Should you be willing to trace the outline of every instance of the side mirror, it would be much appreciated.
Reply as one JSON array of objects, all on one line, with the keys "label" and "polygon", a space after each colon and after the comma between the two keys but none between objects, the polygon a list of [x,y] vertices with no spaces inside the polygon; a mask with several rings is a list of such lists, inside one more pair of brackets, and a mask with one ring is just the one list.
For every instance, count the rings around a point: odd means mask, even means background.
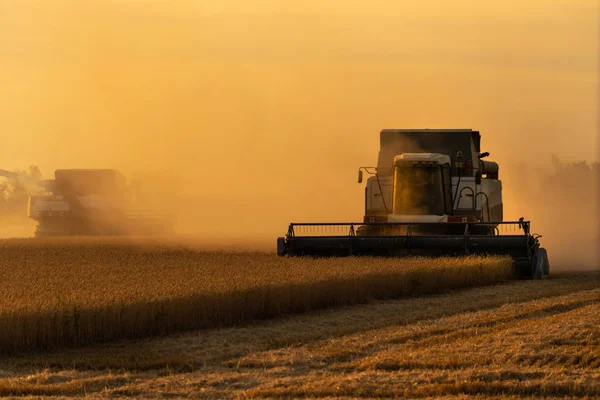
[{"label": "side mirror", "polygon": [[358,183],[362,183],[363,179],[363,171],[359,169],[358,174]]}]

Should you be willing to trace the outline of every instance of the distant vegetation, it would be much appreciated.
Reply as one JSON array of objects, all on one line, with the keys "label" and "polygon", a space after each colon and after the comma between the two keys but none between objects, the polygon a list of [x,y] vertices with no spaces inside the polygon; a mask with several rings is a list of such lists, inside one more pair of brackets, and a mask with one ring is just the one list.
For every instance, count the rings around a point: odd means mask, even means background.
[{"label": "distant vegetation", "polygon": [[254,320],[327,307],[360,303],[372,298],[387,298],[445,292],[455,288],[496,283],[511,277],[511,259],[478,257],[429,259],[425,258],[401,259],[336,259],[282,258],[266,253],[256,253],[200,251],[188,246],[140,243],[132,239],[108,239],[73,238],[60,240],[35,240],[17,239],[0,242],[1,307],[0,313],[0,353],[49,348],[155,335],[193,329],[234,325]]},{"label": "distant vegetation", "polygon": [[38,180],[42,178],[42,174],[37,166],[30,166],[27,170],[13,171],[27,177],[27,179],[11,178],[0,177],[0,223],[5,219],[10,218],[11,220],[18,219],[27,219],[27,207],[29,195],[37,193],[41,190],[27,182],[27,180],[32,181]]},{"label": "distant vegetation", "polygon": [[554,193],[559,194],[564,197],[588,204],[593,199],[600,187],[600,162],[594,162],[590,163],[582,161],[571,163],[562,163],[557,156],[553,154],[552,159],[553,173],[545,178],[542,183],[544,187],[548,187]]},{"label": "distant vegetation", "polygon": [[515,167],[509,169],[511,190],[518,197],[523,199],[543,195],[543,197],[538,197],[540,206],[553,206],[559,203],[575,201],[579,204],[596,204],[594,197],[600,188],[600,162],[590,162],[582,161],[567,163],[561,161],[556,155],[552,155],[551,162],[551,168],[536,169],[527,164],[522,163]]}]

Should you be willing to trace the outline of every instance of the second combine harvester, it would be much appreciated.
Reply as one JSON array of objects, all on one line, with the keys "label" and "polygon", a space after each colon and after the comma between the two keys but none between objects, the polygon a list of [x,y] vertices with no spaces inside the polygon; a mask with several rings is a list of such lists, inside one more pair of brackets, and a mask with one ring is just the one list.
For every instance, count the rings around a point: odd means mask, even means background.
[{"label": "second combine harvester", "polygon": [[531,233],[530,222],[523,219],[508,222],[503,220],[502,183],[499,179],[498,163],[484,160],[490,153],[480,151],[480,133],[469,129],[383,129],[380,134],[380,148],[377,167],[360,167],[359,172],[359,183],[363,182],[364,173],[372,175],[366,180],[364,222],[336,223],[291,223],[286,236],[278,238],[277,249],[279,255],[300,256],[404,256],[408,255],[449,256],[476,254],[507,255],[513,257],[516,274],[521,277],[539,279],[550,273],[547,251],[539,245],[539,236]]},{"label": "second combine harvester", "polygon": [[144,193],[138,195],[138,202],[132,202],[132,188],[120,172],[113,169],[60,169],[55,171],[55,179],[47,180],[40,180],[21,174],[0,169],[0,176],[15,179],[25,185],[42,193],[29,195],[29,217],[37,222],[36,237],[53,236],[162,236],[172,234],[174,223],[171,215],[152,210],[137,210],[135,206],[140,207],[139,199]]}]

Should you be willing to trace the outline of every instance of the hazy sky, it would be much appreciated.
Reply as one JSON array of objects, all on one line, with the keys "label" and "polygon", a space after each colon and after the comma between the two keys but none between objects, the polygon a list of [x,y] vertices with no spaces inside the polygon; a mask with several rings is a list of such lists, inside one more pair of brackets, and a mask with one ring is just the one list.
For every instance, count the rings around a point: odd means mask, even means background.
[{"label": "hazy sky", "polygon": [[598,160],[598,65],[600,8],[597,1],[402,1],[268,1],[0,0],[0,133],[0,168],[14,169],[37,163],[47,177],[57,168],[117,167],[126,173],[145,168],[170,169],[183,176],[189,196],[202,197],[195,212],[205,221],[246,222],[248,230],[269,220],[269,230],[295,219],[362,219],[363,188],[355,183],[357,166],[375,164],[381,128],[471,128],[481,130],[483,149],[502,165],[522,161],[548,165],[552,152],[567,160]]}]

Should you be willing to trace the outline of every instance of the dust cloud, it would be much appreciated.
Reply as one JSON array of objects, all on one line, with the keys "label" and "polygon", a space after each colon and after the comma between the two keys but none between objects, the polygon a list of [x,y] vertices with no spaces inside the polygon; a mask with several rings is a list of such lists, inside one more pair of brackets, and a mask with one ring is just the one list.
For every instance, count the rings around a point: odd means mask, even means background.
[{"label": "dust cloud", "polygon": [[[273,241],[276,236],[284,234],[290,221],[336,221],[361,220],[363,211],[363,186],[356,183],[356,168],[376,164],[381,128],[471,128],[481,130],[483,147],[503,170],[520,163],[549,169],[553,152],[565,160],[597,161],[598,5],[595,1],[546,2],[541,0],[484,2],[461,0],[456,2],[426,1],[409,5],[389,0],[362,2],[264,0],[250,3],[237,0],[164,2],[47,0],[6,0],[0,3],[0,83],[4,91],[0,103],[0,169],[18,169],[34,163],[48,179],[57,168],[117,168],[130,178],[143,171],[153,182],[148,194],[154,204],[166,205],[177,213],[180,234],[209,239]],[[530,218],[548,241],[562,229],[536,207],[546,199],[518,198],[508,173],[504,178],[507,213]],[[551,254],[581,252],[558,247],[559,241],[550,246]],[[153,181],[151,171],[169,171]]]},{"label": "dust cloud", "polygon": [[573,269],[597,269],[600,265],[600,206],[600,163],[572,162],[565,162],[553,155],[546,166],[536,167],[525,162],[509,166],[504,172],[505,187],[511,185],[504,190],[505,218],[516,220],[520,215],[531,221],[532,232],[542,235],[540,241],[544,247],[548,249],[552,269],[562,271]]}]

